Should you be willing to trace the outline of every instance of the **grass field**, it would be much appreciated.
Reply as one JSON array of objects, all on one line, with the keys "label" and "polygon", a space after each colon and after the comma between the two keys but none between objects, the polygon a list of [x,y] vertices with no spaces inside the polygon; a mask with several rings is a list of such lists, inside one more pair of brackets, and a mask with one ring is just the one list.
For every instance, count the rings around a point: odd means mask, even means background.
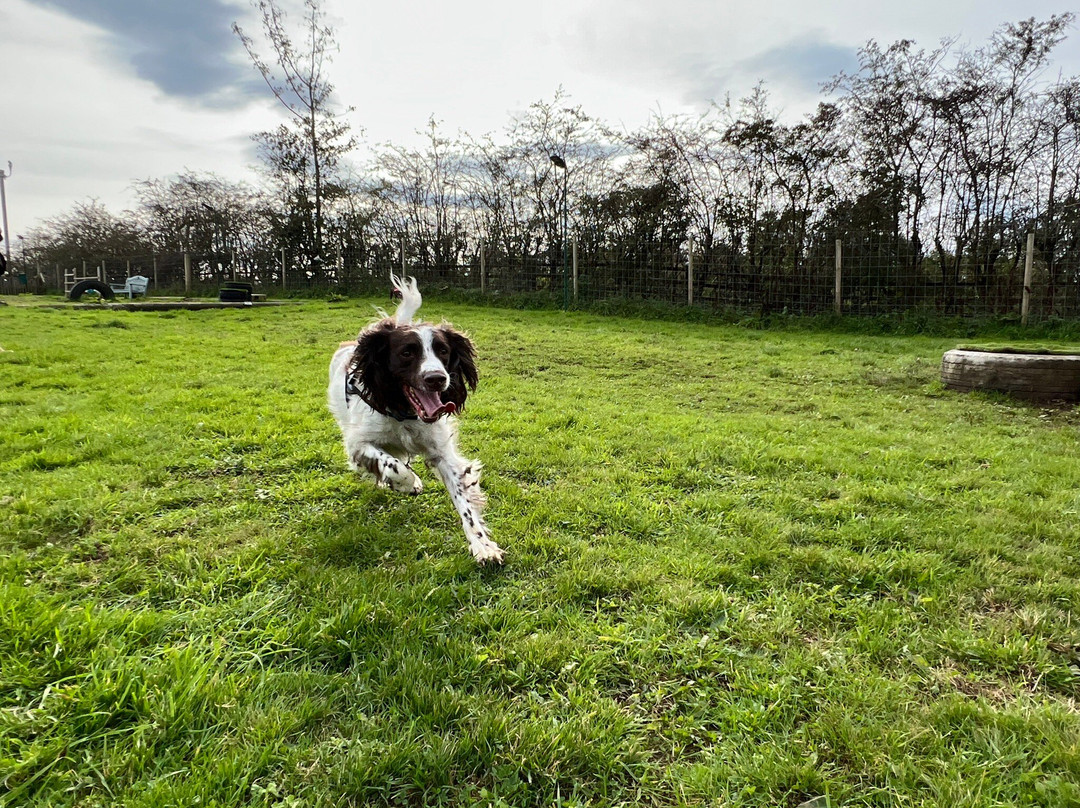
[{"label": "grass field", "polygon": [[334,347],[369,319],[369,301],[241,311],[135,313],[0,306],[0,804],[61,806],[646,805],[779,806],[1080,806],[1080,409],[1042,408],[942,390],[936,378],[942,351],[973,340],[772,330],[429,303],[424,312],[466,328],[479,347],[482,382],[462,421],[462,448],[485,463],[489,524],[508,555],[504,569],[476,569],[445,491],[432,484],[414,500],[369,487],[347,472],[337,430],[324,406],[325,366]]}]

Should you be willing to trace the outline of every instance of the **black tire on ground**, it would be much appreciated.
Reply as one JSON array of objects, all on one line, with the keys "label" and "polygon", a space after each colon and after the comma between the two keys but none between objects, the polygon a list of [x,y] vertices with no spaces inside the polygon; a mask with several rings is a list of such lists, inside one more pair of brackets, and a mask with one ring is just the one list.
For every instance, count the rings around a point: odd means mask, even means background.
[{"label": "black tire on ground", "polygon": [[78,301],[85,292],[92,291],[97,292],[104,299],[114,299],[114,293],[107,283],[91,279],[78,282],[71,290],[68,298],[73,301]]},{"label": "black tire on ground", "polygon": [[222,288],[219,292],[219,302],[250,302],[252,298],[250,291],[239,289]]},{"label": "black tire on ground", "polygon": [[252,284],[247,282],[231,281],[226,281],[221,284],[221,289],[228,289],[243,290],[249,293],[253,293],[254,289]]},{"label": "black tire on ground", "polygon": [[1005,353],[956,349],[946,352],[942,360],[941,381],[946,388],[962,391],[985,390],[1003,392],[1020,399],[1032,401],[1047,401],[1051,400],[1072,401],[1080,400],[1080,355]]}]

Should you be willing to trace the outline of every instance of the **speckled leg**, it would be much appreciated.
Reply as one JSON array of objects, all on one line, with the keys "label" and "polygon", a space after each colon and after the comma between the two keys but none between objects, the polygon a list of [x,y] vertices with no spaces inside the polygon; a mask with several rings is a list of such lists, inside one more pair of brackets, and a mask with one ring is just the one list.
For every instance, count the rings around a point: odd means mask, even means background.
[{"label": "speckled leg", "polygon": [[483,519],[482,513],[486,500],[479,483],[481,464],[477,461],[470,461],[455,454],[429,459],[428,463],[433,468],[445,485],[458,512],[469,543],[470,552],[479,564],[494,563],[503,564],[503,550],[491,539],[489,531]]},{"label": "speckled leg", "polygon": [[366,473],[373,477],[377,485],[386,485],[395,491],[413,495],[419,494],[423,489],[422,482],[405,462],[370,444],[363,444],[349,451],[349,466],[360,473]]}]

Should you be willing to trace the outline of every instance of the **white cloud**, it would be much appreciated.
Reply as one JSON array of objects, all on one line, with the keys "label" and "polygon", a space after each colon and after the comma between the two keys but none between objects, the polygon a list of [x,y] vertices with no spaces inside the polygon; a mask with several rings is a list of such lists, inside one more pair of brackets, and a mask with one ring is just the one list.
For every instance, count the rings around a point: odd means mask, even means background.
[{"label": "white cloud", "polygon": [[167,96],[153,83],[135,76],[127,63],[118,57],[108,34],[100,29],[20,0],[13,0],[0,18],[0,27],[5,29],[5,46],[0,51],[0,73],[4,74],[5,114],[0,136],[0,160],[14,162],[13,176],[7,183],[10,228],[14,235],[33,225],[35,220],[67,210],[75,202],[95,196],[116,210],[130,204],[132,179],[167,176],[188,167],[219,172],[234,179],[250,175],[247,168],[254,160],[249,134],[274,123],[272,112],[260,106],[244,110],[205,109],[191,102]]}]

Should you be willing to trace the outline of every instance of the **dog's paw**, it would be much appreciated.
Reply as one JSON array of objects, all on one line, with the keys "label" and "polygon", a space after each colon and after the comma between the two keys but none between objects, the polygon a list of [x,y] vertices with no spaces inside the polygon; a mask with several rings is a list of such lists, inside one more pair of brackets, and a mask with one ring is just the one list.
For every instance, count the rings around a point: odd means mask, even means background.
[{"label": "dog's paw", "polygon": [[408,471],[407,475],[402,475],[397,478],[389,480],[390,487],[396,492],[415,496],[420,494],[423,490],[423,483],[415,473]]},{"label": "dog's paw", "polygon": [[481,565],[492,564],[502,565],[504,562],[504,551],[494,542],[489,539],[482,538],[474,540],[470,543],[470,551],[477,563]]}]

